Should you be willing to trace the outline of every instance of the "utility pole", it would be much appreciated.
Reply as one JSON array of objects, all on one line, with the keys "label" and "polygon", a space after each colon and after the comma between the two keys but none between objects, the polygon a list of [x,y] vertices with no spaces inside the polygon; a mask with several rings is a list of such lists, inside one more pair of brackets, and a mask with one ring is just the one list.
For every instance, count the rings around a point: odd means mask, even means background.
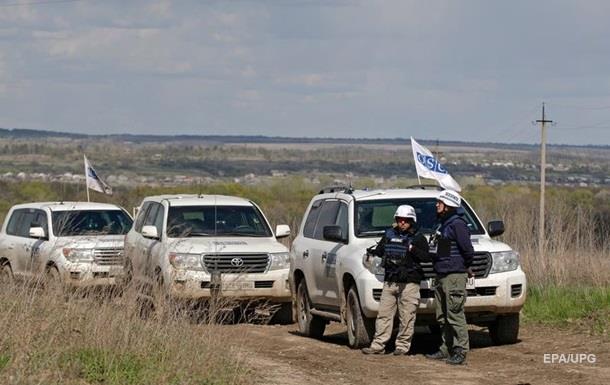
[{"label": "utility pole", "polygon": [[540,178],[540,202],[539,225],[539,235],[538,239],[539,249],[539,256],[543,262],[544,260],[545,230],[545,180],[546,158],[546,124],[554,122],[551,120],[547,120],[545,114],[545,103],[542,103],[542,119],[536,120],[536,123],[541,123],[541,155]]}]

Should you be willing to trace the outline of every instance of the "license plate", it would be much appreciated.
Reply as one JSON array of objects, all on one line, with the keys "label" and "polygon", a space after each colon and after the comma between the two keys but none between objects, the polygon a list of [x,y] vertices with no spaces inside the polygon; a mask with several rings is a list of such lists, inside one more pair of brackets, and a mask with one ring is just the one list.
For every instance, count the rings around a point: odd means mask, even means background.
[{"label": "license plate", "polygon": [[254,289],[254,282],[223,282],[221,286],[222,290],[245,290]]},{"label": "license plate", "polygon": [[473,277],[469,277],[467,281],[466,288],[467,289],[475,289],[475,278]]},{"label": "license plate", "polygon": [[430,278],[421,282],[421,288],[424,289],[434,289],[436,282],[435,278]]}]

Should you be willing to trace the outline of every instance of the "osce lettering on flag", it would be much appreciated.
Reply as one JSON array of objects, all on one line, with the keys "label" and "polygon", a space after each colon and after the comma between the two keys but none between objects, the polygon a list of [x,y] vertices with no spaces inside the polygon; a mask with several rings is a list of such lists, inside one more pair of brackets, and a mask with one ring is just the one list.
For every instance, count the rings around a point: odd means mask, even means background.
[{"label": "osce lettering on flag", "polygon": [[84,157],[85,169],[86,183],[87,189],[91,189],[105,194],[112,195],[112,188],[99,177],[96,172],[90,164],[85,155]]},{"label": "osce lettering on flag", "polygon": [[411,142],[416,169],[418,177],[419,177],[437,180],[441,187],[459,192],[461,191],[461,187],[459,185],[447,171],[432,154],[429,150],[415,141],[413,137],[411,137]]}]

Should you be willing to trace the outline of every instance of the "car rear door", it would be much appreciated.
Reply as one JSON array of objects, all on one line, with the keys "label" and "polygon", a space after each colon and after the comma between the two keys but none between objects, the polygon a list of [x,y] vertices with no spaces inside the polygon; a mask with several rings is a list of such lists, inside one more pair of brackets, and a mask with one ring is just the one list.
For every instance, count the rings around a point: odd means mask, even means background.
[{"label": "car rear door", "polygon": [[340,305],[336,273],[337,253],[344,244],[325,240],[323,237],[323,230],[325,226],[336,225],[338,216],[340,211],[344,212],[347,216],[346,208],[341,210],[343,203],[336,199],[326,199],[322,205],[320,212],[313,234],[314,239],[309,250],[311,267],[313,271],[313,281],[310,290],[310,294],[313,304],[320,305],[331,308],[338,308]]}]

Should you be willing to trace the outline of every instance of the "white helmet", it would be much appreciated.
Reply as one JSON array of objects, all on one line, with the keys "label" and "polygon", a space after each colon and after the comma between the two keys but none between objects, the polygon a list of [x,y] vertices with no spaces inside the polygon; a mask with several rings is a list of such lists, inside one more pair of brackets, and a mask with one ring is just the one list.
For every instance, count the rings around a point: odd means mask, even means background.
[{"label": "white helmet", "polygon": [[409,218],[413,219],[413,222],[417,222],[416,214],[415,210],[412,206],[408,205],[402,205],[397,208],[394,217]]},{"label": "white helmet", "polygon": [[460,195],[456,192],[452,190],[445,190],[440,193],[440,194],[437,199],[444,203],[447,206],[452,207],[456,207],[454,208],[460,207],[461,203],[461,199]]}]

